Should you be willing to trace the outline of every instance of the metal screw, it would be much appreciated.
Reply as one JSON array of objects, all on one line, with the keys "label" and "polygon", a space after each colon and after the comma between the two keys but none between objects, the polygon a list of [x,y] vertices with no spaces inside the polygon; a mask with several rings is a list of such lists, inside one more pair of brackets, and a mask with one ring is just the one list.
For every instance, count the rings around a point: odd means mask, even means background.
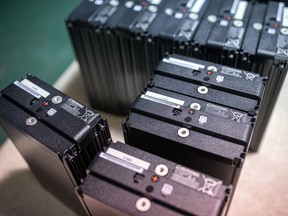
[{"label": "metal screw", "polygon": [[169,16],[173,14],[173,9],[169,8],[166,8],[165,10],[165,14],[169,15]]},{"label": "metal screw", "polygon": [[207,69],[209,71],[217,72],[217,67],[212,65],[210,66],[208,66]]},{"label": "metal screw", "polygon": [[147,212],[151,207],[151,201],[148,199],[144,197],[142,197],[138,199],[136,203],[136,209],[141,212]]},{"label": "metal screw", "polygon": [[208,92],[208,88],[204,86],[199,86],[198,89],[198,93],[203,94],[207,94]]},{"label": "metal screw", "polygon": [[281,34],[286,35],[288,35],[288,28],[281,28],[280,30]]},{"label": "metal screw", "polygon": [[157,6],[152,5],[151,4],[148,8],[149,11],[153,13],[156,13],[158,10]]},{"label": "metal screw", "polygon": [[260,31],[263,27],[261,23],[254,23],[253,26],[254,29]]},{"label": "metal screw", "polygon": [[242,27],[243,26],[243,22],[240,20],[234,20],[233,23],[234,26],[237,27]]},{"label": "metal screw", "polygon": [[[105,2],[102,0],[97,0],[93,3],[97,5],[101,5]],[[94,0],[89,0],[91,2]]]},{"label": "metal screw", "polygon": [[166,176],[167,175],[169,170],[167,166],[163,164],[158,164],[160,165],[157,165],[155,169],[155,173],[160,176]]},{"label": "metal screw", "polygon": [[192,20],[197,20],[199,16],[197,15],[199,14],[191,13],[187,16]]},{"label": "metal screw", "polygon": [[110,3],[111,6],[117,7],[119,5],[119,1],[117,0],[111,0]]},{"label": "metal screw", "polygon": [[208,21],[212,23],[215,23],[217,21],[217,17],[214,15],[209,15],[207,18]]},{"label": "metal screw", "polygon": [[54,96],[52,99],[52,103],[57,104],[61,103],[62,101],[62,97],[60,96]]},{"label": "metal screw", "polygon": [[26,119],[26,125],[31,126],[35,125],[37,123],[37,119],[34,117],[30,117]]},{"label": "metal screw", "polygon": [[132,8],[134,4],[134,2],[132,1],[127,1],[125,4],[126,7],[128,8]]},{"label": "metal screw", "polygon": [[190,108],[197,110],[200,110],[201,109],[201,105],[198,103],[192,103],[190,106]]},{"label": "metal screw", "polygon": [[186,128],[180,128],[178,131],[178,136],[182,138],[185,138],[189,136],[189,130]]}]

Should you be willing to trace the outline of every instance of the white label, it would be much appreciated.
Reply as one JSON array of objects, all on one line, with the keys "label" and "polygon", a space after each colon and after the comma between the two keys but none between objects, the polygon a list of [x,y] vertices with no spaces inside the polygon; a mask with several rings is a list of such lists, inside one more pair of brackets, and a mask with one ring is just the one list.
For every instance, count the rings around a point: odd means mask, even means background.
[{"label": "white label", "polygon": [[194,4],[190,11],[194,13],[199,13],[204,4],[206,0],[197,0]]},{"label": "white label", "polygon": [[36,92],[45,98],[51,94],[40,87],[30,81],[26,79],[24,79],[20,82],[29,88]]},{"label": "white label", "polygon": [[135,11],[141,11],[142,10],[142,6],[140,5],[135,5],[133,9]]},{"label": "white label", "polygon": [[175,58],[171,57],[167,58],[165,58],[161,61],[168,63],[184,67],[196,70],[203,69],[206,67],[203,65],[198,64],[191,62]]},{"label": "white label", "polygon": [[52,116],[58,111],[53,108],[50,108],[47,112],[48,117],[49,116]]},{"label": "white label", "polygon": [[284,27],[288,27],[288,8],[286,7],[285,6],[284,11],[282,23],[283,28]]},{"label": "white label", "polygon": [[216,189],[218,185],[221,184],[221,181],[217,181],[211,178],[207,177],[205,177],[204,173],[202,176],[204,179],[205,183],[204,183],[203,187],[202,187],[197,190],[207,194],[211,196],[214,196],[215,194],[215,187]]},{"label": "white label", "polygon": [[148,91],[143,95],[141,95],[141,98],[149,100],[166,105],[177,108],[184,105],[185,101],[180,100],[170,97],[156,93],[149,91]]},{"label": "white label", "polygon": [[181,19],[183,16],[183,14],[179,12],[175,13],[174,17],[177,19]]},{"label": "white label", "polygon": [[168,196],[172,194],[174,187],[172,185],[165,183],[164,184],[161,189],[161,193],[165,196]]},{"label": "white label", "polygon": [[228,26],[228,24],[229,24],[227,20],[221,20],[220,23],[221,26]]},{"label": "white label", "polygon": [[220,83],[224,81],[224,76],[217,75],[216,80],[217,83]]},{"label": "white label", "polygon": [[270,28],[266,31],[270,34],[276,34],[276,30],[274,28]]},{"label": "white label", "polygon": [[103,152],[101,152],[99,156],[100,157],[116,164],[131,170],[136,172],[139,173],[143,173],[144,169],[141,167],[135,165],[123,160],[116,157],[110,155]]},{"label": "white label", "polygon": [[281,22],[283,11],[283,10],[285,6],[286,5],[282,2],[281,1],[278,5],[278,7],[276,19],[277,22]]},{"label": "white label", "polygon": [[239,0],[234,0],[230,11],[231,14],[235,14],[236,12],[237,7],[239,3]]},{"label": "white label", "polygon": [[114,149],[112,148],[107,148],[109,149],[105,152],[108,154],[125,161],[137,166],[138,166],[146,170],[148,170],[150,163],[147,162],[132,156],[122,152]]},{"label": "white label", "polygon": [[33,96],[39,99],[40,97],[41,99],[41,95],[36,92],[30,88],[18,81],[14,81],[14,85],[18,86],[20,88]]},{"label": "white label", "polygon": [[202,124],[206,123],[208,118],[206,116],[200,115],[199,119],[198,120],[200,124]]},{"label": "white label", "polygon": [[160,4],[162,0],[151,0],[151,4],[159,5]]},{"label": "white label", "polygon": [[236,13],[234,17],[234,19],[242,20],[244,16],[248,3],[249,2],[244,1],[240,1],[240,2],[237,9]]}]

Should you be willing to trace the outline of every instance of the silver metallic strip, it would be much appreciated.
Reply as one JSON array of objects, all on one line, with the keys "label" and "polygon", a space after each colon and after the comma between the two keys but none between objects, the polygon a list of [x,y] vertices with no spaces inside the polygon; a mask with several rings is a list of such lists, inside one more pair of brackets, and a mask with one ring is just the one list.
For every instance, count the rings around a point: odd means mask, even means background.
[{"label": "silver metallic strip", "polygon": [[282,2],[279,2],[278,7],[276,19],[277,22],[281,22],[282,18],[283,10],[285,6],[286,5]]},{"label": "silver metallic strip", "polygon": [[40,97],[41,99],[41,95],[39,94],[35,91],[25,85],[18,81],[14,81],[14,84],[23,90],[35,97],[39,99]]},{"label": "silver metallic strip", "polygon": [[240,2],[237,9],[236,13],[234,17],[234,19],[241,20],[242,20],[245,14],[245,13],[248,3],[247,1],[240,1]]},{"label": "silver metallic strip", "polygon": [[236,12],[236,10],[240,0],[234,0],[231,8],[230,11],[231,14],[235,14]]},{"label": "silver metallic strip", "polygon": [[203,6],[206,1],[207,0],[197,0],[194,4],[190,11],[193,13],[199,13]]},{"label": "silver metallic strip", "polygon": [[103,152],[101,152],[99,156],[102,158],[114,163],[131,170],[136,172],[139,173],[143,173],[144,169],[133,164],[131,164],[128,162],[120,159],[116,157],[110,155]]},{"label": "silver metallic strip", "polygon": [[171,57],[167,58],[165,58],[161,61],[168,63],[184,67],[196,70],[203,69],[206,67],[203,65],[202,65],[195,63],[179,59]]}]

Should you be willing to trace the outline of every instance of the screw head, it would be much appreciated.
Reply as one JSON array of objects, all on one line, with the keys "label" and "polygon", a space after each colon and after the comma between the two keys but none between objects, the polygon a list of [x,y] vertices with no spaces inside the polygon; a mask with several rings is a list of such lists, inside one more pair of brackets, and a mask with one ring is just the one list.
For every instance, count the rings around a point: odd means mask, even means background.
[{"label": "screw head", "polygon": [[35,125],[37,123],[37,119],[34,117],[30,117],[26,119],[26,125],[31,126]]},{"label": "screw head", "polygon": [[208,92],[208,88],[204,86],[199,86],[198,89],[198,93],[203,94],[207,94]]},{"label": "screw head", "polygon": [[190,106],[190,108],[196,110],[200,110],[201,109],[201,105],[198,103],[192,103]]},{"label": "screw head", "polygon": [[280,31],[280,33],[284,35],[288,35],[288,28],[281,28]]},{"label": "screw head", "polygon": [[158,164],[160,165],[157,165],[155,169],[155,173],[160,176],[164,176],[167,175],[169,170],[167,166],[163,164]]},{"label": "screw head", "polygon": [[189,136],[189,130],[186,128],[180,128],[178,131],[178,136],[182,138],[185,138]]},{"label": "screw head", "polygon": [[255,23],[254,22],[253,27],[255,30],[260,31],[263,27],[261,23]]},{"label": "screw head", "polygon": [[136,209],[141,212],[147,212],[151,207],[151,201],[145,197],[143,197],[139,198],[136,202]]},{"label": "screw head", "polygon": [[52,103],[57,104],[61,103],[63,99],[62,98],[61,96],[54,96],[52,99]]},{"label": "screw head", "polygon": [[207,70],[210,71],[217,72],[217,67],[215,66],[211,65],[207,67]]},{"label": "screw head", "polygon": [[208,21],[212,23],[215,23],[217,21],[217,17],[214,15],[209,15],[207,18]]}]

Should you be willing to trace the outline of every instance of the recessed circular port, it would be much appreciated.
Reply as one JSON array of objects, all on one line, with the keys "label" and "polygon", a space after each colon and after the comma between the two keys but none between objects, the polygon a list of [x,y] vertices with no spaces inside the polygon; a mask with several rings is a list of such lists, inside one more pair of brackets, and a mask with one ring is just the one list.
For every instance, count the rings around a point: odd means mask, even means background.
[{"label": "recessed circular port", "polygon": [[189,135],[189,130],[186,128],[180,128],[178,131],[178,136],[184,138],[188,137]]},{"label": "recessed circular port", "polygon": [[144,197],[142,197],[138,199],[136,203],[136,209],[141,212],[147,212],[151,207],[151,201],[148,199]]},{"label": "recessed circular port", "polygon": [[207,94],[208,92],[208,88],[204,86],[199,86],[198,89],[198,93],[203,94]]},{"label": "recessed circular port", "polygon": [[155,169],[155,173],[160,176],[166,176],[167,175],[169,170],[167,166],[163,164],[158,164],[160,165],[157,165]]},{"label": "recessed circular port", "polygon": [[154,187],[150,185],[146,187],[146,191],[149,193],[153,192],[154,188]]}]

